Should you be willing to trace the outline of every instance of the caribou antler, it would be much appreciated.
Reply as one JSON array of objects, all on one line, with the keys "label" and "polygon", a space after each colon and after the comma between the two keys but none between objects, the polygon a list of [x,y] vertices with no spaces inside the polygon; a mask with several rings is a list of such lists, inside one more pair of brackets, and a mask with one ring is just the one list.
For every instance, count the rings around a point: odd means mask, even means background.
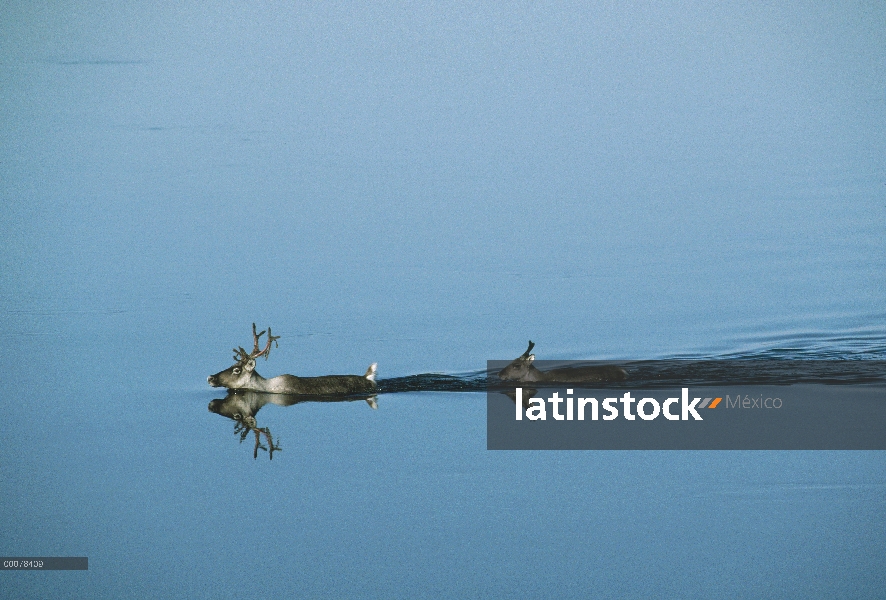
[{"label": "caribou antler", "polygon": [[530,340],[529,339],[529,344],[527,349],[522,356],[522,358],[528,358],[530,354],[530,353],[533,348],[535,344]]},{"label": "caribou antler", "polygon": [[[279,440],[275,444],[270,431],[268,428],[255,428],[253,431],[255,436],[254,459],[257,459],[258,448],[269,452],[269,459],[272,460],[275,449],[279,451],[283,449],[279,444]],[[261,444],[260,437],[260,433],[263,433],[267,439],[270,449]]]},{"label": "caribou antler", "polygon": [[254,347],[252,353],[247,353],[243,347],[233,349],[235,361],[244,364],[250,360],[263,356],[267,360],[272,343],[279,347],[277,341],[281,336],[273,336],[270,327],[267,330],[268,337],[266,347],[262,350],[259,349],[259,341],[261,336],[265,334],[265,330],[259,333],[256,332],[256,326],[254,322],[252,326],[253,331]]},{"label": "caribou antler", "polygon": [[[269,429],[257,427],[256,420],[252,416],[244,417],[238,413],[234,415],[235,422],[234,433],[240,436],[240,444],[247,438],[250,431],[254,433],[255,438],[254,453],[253,451],[254,459],[258,459],[257,458],[259,448],[269,453],[269,457],[272,461],[274,451],[282,451],[282,447],[279,444],[279,439],[275,442]],[[263,433],[267,440],[269,448],[261,443],[261,435]]]}]

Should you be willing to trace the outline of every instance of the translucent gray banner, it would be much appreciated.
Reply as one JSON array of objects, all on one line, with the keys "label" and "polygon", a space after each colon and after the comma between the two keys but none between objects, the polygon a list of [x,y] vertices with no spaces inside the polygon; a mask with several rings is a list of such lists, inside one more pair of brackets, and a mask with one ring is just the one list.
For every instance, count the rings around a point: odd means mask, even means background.
[{"label": "translucent gray banner", "polygon": [[[506,450],[580,449],[693,450],[886,450],[886,387],[882,362],[864,361],[648,361],[641,363],[538,363],[531,379],[510,381],[498,376],[511,363],[491,360],[488,364],[487,411],[487,448]],[[778,377],[789,383],[777,386]]]}]

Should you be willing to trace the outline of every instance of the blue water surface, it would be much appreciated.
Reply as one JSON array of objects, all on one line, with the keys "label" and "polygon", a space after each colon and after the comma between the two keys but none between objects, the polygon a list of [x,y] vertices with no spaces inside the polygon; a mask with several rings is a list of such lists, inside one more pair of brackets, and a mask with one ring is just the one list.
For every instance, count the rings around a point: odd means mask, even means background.
[{"label": "blue water surface", "polygon": [[2,595],[15,598],[226,597],[877,597],[886,586],[886,456],[881,452],[487,452],[484,394],[428,392],[381,394],[375,411],[363,401],[267,406],[256,418],[283,447],[272,457],[235,435],[233,421],[208,412],[207,403],[225,394],[206,385],[206,377],[231,365],[231,346],[248,346],[253,322],[281,336],[261,374],[360,374],[377,361],[380,377],[477,372],[490,359],[513,359],[533,340],[540,359],[648,359],[682,357],[886,358],[886,38],[883,6],[846,3],[625,5],[601,3],[271,4],[259,6],[206,2],[159,7],[7,4],[0,20],[0,332],[4,394],[0,436],[0,554],[6,556],[89,556],[88,572],[0,572]]}]

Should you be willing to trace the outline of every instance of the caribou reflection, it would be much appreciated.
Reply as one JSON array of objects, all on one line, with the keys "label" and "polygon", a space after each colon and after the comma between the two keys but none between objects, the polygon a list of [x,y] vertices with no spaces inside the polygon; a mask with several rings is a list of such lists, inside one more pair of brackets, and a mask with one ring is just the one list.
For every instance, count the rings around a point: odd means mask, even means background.
[{"label": "caribou reflection", "polygon": [[[269,428],[259,427],[255,417],[261,408],[269,403],[284,407],[306,402],[344,402],[365,401],[373,410],[378,408],[376,395],[316,396],[265,393],[248,390],[230,390],[225,398],[212,400],[207,407],[209,411],[231,419],[235,422],[234,433],[239,436],[241,444],[247,437],[251,431],[254,435],[255,442],[253,455],[257,458],[259,449],[267,451],[272,461],[274,451],[280,451],[279,439],[275,440]],[[263,439],[268,443],[264,445]]]},{"label": "caribou reflection", "polygon": [[[529,400],[539,392],[536,388],[523,388],[522,401],[522,406],[524,410],[529,408],[530,404]],[[516,405],[516,388],[509,388],[498,391],[503,394],[511,400]]]}]

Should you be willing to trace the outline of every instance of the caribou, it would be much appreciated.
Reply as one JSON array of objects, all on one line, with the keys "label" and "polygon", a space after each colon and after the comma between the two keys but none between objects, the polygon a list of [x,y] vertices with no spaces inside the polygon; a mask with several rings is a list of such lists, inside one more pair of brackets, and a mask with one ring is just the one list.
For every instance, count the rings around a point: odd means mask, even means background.
[{"label": "caribou", "polygon": [[627,379],[627,373],[623,368],[612,365],[593,365],[570,367],[565,367],[542,371],[534,366],[535,354],[530,354],[535,344],[530,340],[527,350],[498,373],[499,379],[503,381],[526,383],[538,383],[542,382],[555,383],[588,383],[618,381],[623,381]]},{"label": "caribou", "polygon": [[376,383],[377,363],[371,364],[364,375],[334,375],[314,377],[299,377],[286,374],[266,379],[255,370],[257,358],[263,357],[267,360],[272,344],[279,348],[277,340],[281,337],[272,335],[270,326],[267,330],[267,339],[264,349],[260,349],[260,339],[266,332],[257,332],[255,322],[252,326],[254,346],[252,352],[247,352],[242,346],[234,349],[234,363],[231,367],[208,377],[207,382],[214,387],[224,387],[230,390],[248,390],[276,394],[327,396],[355,394],[368,394],[376,391]]}]

